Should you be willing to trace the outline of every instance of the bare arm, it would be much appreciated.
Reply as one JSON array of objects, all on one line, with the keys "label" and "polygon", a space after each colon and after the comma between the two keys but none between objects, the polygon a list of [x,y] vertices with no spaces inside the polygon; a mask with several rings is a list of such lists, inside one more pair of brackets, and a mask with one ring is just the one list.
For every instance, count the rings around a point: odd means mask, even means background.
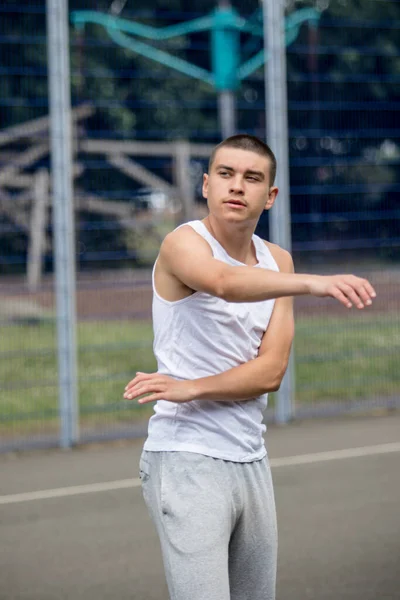
[{"label": "bare arm", "polygon": [[[293,302],[291,297],[285,297],[276,300],[272,316],[266,332],[263,337],[257,358],[219,374],[190,381],[177,381],[169,377],[155,373],[150,374],[140,373],[129,383],[125,391],[124,397],[131,399],[140,398],[139,403],[146,403],[162,399],[174,402],[185,402],[195,399],[212,400],[241,401],[256,397],[262,394],[279,389],[280,384],[287,367],[294,331]],[[281,270],[287,272],[293,272],[293,263],[289,254],[277,248],[275,257]]]},{"label": "bare arm", "polygon": [[310,294],[316,296],[331,296],[349,308],[354,304],[358,309],[370,304],[372,299],[376,294],[370,283],[365,279],[349,275],[324,276],[271,271],[266,269],[256,269],[245,266],[232,266],[213,258],[211,250],[206,241],[189,226],[184,226],[168,235],[162,245],[158,261],[160,269],[167,276],[193,290],[205,292],[232,302],[252,302],[283,297]]}]

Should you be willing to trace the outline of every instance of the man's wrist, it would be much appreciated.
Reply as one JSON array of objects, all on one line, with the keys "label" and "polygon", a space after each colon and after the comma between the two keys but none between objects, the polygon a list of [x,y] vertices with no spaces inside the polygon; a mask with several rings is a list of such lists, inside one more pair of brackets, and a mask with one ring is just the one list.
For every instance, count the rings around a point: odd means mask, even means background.
[{"label": "man's wrist", "polygon": [[188,380],[184,382],[185,384],[186,389],[187,393],[187,401],[191,401],[199,398],[200,396],[200,385],[198,384],[198,380]]},{"label": "man's wrist", "polygon": [[296,275],[300,278],[301,284],[301,293],[305,295],[308,295],[312,293],[312,287],[313,279],[315,276],[308,274],[298,274]]}]

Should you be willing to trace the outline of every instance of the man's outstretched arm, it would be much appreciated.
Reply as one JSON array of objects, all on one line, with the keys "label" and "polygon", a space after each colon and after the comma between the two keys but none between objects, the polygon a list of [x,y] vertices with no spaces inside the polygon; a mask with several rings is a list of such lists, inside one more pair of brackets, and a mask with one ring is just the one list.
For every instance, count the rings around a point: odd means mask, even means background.
[{"label": "man's outstretched arm", "polygon": [[[244,401],[278,389],[287,367],[294,333],[293,302],[292,297],[286,297],[276,300],[272,316],[266,332],[263,337],[257,358],[219,374],[188,381],[177,381],[170,377],[156,373],[139,373],[127,386],[123,397],[131,400],[139,398],[139,403],[147,403],[162,399],[174,402],[184,402],[196,399],[201,400],[209,400]],[[278,262],[281,272],[293,272],[293,264],[289,254],[278,249],[279,257]]]},{"label": "man's outstretched arm", "polygon": [[275,298],[308,294],[321,297],[331,296],[349,308],[354,305],[359,309],[371,304],[376,294],[371,284],[365,279],[351,275],[340,275],[326,276],[280,272],[264,269],[256,269],[246,266],[232,266],[213,258],[211,249],[207,242],[189,226],[184,226],[167,235],[162,245],[157,263],[157,269],[166,276],[179,282],[191,290],[204,292],[224,299],[229,302],[255,302]]}]

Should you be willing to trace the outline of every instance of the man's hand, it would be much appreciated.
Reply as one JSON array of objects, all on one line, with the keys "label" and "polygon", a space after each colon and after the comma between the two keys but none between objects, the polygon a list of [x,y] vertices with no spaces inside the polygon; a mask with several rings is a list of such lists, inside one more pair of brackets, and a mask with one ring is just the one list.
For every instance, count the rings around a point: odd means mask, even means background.
[{"label": "man's hand", "polygon": [[138,372],[135,377],[126,386],[123,397],[129,400],[139,398],[138,402],[141,404],[163,400],[180,403],[190,401],[195,398],[195,391],[192,381],[178,381],[168,376],[157,373],[146,373]]},{"label": "man's hand", "polygon": [[372,299],[377,296],[374,289],[368,280],[351,275],[341,275],[327,276],[311,275],[308,284],[310,294],[319,297],[331,297],[335,298],[349,309],[354,305],[358,308],[361,309],[372,304]]}]

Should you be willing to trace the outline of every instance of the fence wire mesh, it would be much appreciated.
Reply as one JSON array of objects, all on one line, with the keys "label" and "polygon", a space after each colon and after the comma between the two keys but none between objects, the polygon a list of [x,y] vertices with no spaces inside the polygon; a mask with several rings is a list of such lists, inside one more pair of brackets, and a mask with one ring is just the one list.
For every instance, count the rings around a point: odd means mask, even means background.
[{"label": "fence wire mesh", "polygon": [[[336,0],[324,4],[318,26],[304,23],[287,49],[292,241],[297,272],[353,272],[369,277],[379,294],[372,310],[349,313],[331,300],[296,299],[296,416],[330,414],[355,410],[385,410],[399,406],[400,259],[399,194],[400,130],[399,126],[400,60],[398,53],[400,2],[371,0],[362,3]],[[164,235],[181,222],[207,214],[200,187],[211,147],[221,139],[217,97],[211,85],[193,80],[115,43],[101,26],[92,23],[80,29],[70,21],[70,40],[77,283],[79,415],[81,441],[143,434],[151,409],[122,401],[123,387],[136,371],[153,370],[151,315],[151,268]],[[0,2],[0,48],[2,77],[0,83],[0,355],[0,449],[58,444],[60,425],[58,390],[50,168],[45,5]],[[265,138],[264,72],[262,67],[245,80],[236,94],[237,129]],[[215,6],[210,2],[194,3],[190,13],[179,1],[175,10],[126,5],[119,17],[158,28],[206,16]],[[155,43],[155,47],[204,68],[209,68],[209,39],[204,32]],[[236,5],[243,16],[259,24],[259,3],[250,1]],[[259,52],[261,41],[246,33],[241,39],[243,57]],[[92,2],[70,1],[69,11],[92,10]],[[263,216],[256,233],[268,238],[268,218]],[[110,2],[99,2],[95,10],[107,13]],[[288,3],[288,13],[302,3]],[[274,395],[267,418],[273,418]]]}]

